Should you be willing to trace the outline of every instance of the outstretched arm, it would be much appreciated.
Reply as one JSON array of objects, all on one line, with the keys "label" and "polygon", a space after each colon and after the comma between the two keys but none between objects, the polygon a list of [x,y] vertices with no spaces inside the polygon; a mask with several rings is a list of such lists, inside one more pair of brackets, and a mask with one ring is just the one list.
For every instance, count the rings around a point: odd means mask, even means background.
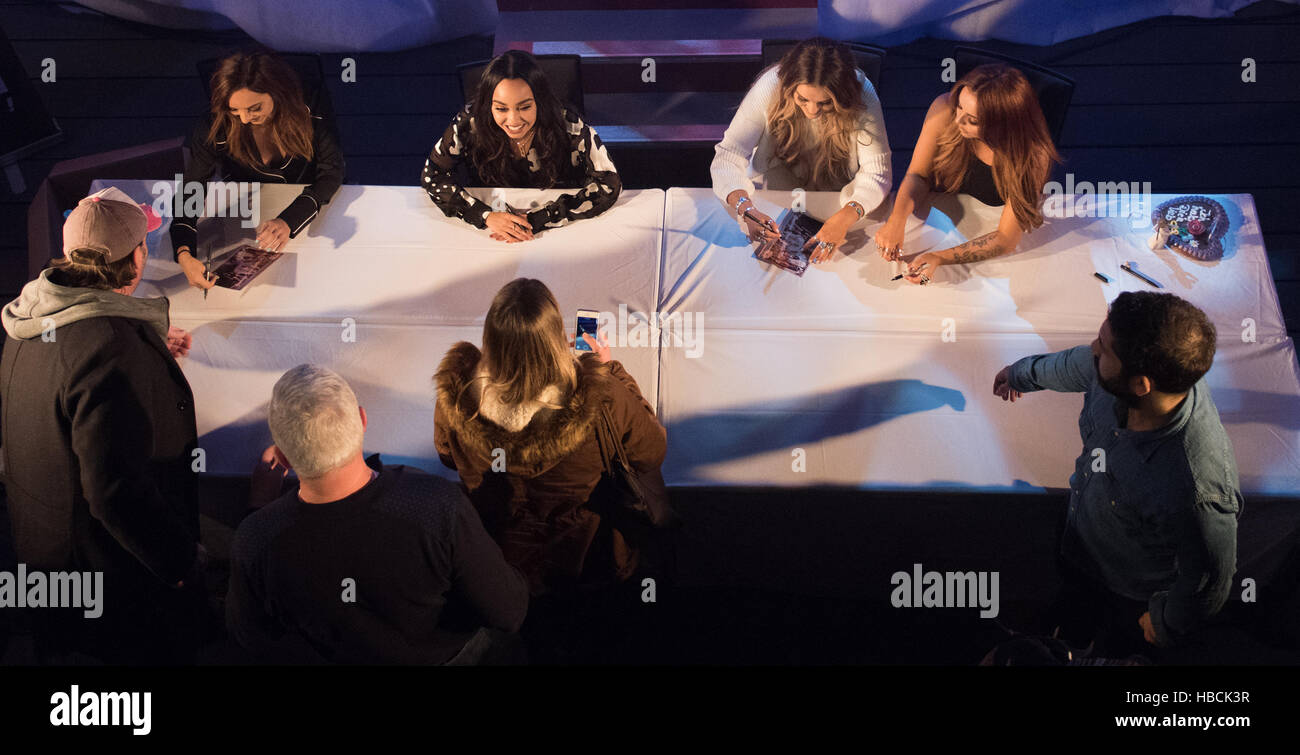
[{"label": "outstretched arm", "polygon": [[[1021,359],[1006,368],[999,376],[1004,387],[1019,393],[1023,393],[1047,389],[1060,392],[1083,392],[1089,390],[1096,376],[1096,368],[1089,345],[1082,345],[1054,353],[1030,356]],[[995,394],[999,388],[999,381],[995,379]]]},{"label": "outstretched arm", "polygon": [[1023,234],[1009,203],[1003,209],[998,227],[995,231],[977,237],[957,246],[943,250],[920,255],[909,263],[909,270],[906,280],[913,283],[925,282],[923,277],[932,278],[936,269],[946,264],[964,264],[973,263],[1009,254],[1015,250]]},{"label": "outstretched arm", "polygon": [[904,239],[906,221],[917,205],[932,189],[932,171],[934,158],[937,152],[938,138],[953,116],[953,110],[948,104],[948,94],[937,96],[928,111],[915,147],[907,172],[901,181],[888,219],[877,233],[874,240],[883,258],[891,260],[898,259]]}]

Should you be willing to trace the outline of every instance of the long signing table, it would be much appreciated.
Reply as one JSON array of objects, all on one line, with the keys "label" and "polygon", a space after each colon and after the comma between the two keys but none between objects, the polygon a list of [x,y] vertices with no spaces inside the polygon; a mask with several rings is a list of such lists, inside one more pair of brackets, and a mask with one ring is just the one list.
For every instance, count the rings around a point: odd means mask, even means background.
[{"label": "long signing table", "polygon": [[[1249,494],[1300,495],[1300,369],[1285,330],[1250,195],[1214,196],[1229,211],[1231,228],[1224,259],[1206,264],[1147,247],[1150,229],[1123,216],[1056,218],[1024,239],[1021,252],[1001,259],[940,269],[930,287],[890,280],[902,266],[881,260],[869,240],[884,217],[880,209],[855,226],[842,253],[799,277],[757,261],[737,224],[708,189],[626,190],[609,213],[509,245],[438,211],[418,187],[344,186],[286,254],[242,292],[214,287],[206,298],[188,284],[172,261],[165,226],[150,239],[152,258],[138,295],[170,297],[173,323],[194,332],[194,350],[180,362],[195,391],[200,434],[210,474],[244,474],[270,439],[265,417],[272,386],[283,371],[304,361],[325,364],[348,378],[370,418],[366,450],[446,475],[433,449],[433,373],[444,352],[460,339],[480,343],[484,315],[497,289],[516,277],[540,278],[554,291],[571,332],[577,308],[608,312],[613,350],[657,408],[671,439],[664,471],[670,485],[748,485],[1033,491],[1065,485],[1079,448],[1079,395],[1040,393],[1006,404],[990,392],[994,373],[1019,357],[1091,342],[1115,295],[1150,287],[1118,268],[1126,260],[1206,311],[1219,330],[1219,350],[1208,380],[1236,452],[1243,488]],[[998,211],[962,197],[908,224],[906,254],[946,248],[994,227]],[[199,236],[216,256],[254,237],[233,218],[207,218]],[[300,187],[266,185],[260,189],[261,217],[272,217],[295,197]],[[757,207],[776,218],[791,202],[787,192],[758,192]],[[834,210],[835,194],[808,194],[806,211],[819,218]],[[142,201],[154,201],[149,182],[104,180]],[[558,193],[509,189],[505,201],[524,207]]]}]

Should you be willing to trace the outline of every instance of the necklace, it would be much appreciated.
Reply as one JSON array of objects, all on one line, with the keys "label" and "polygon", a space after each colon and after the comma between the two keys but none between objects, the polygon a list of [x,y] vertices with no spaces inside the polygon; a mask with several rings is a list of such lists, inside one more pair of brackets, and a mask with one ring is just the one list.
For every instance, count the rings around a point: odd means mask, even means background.
[{"label": "necklace", "polygon": [[511,139],[513,145],[518,153],[518,157],[525,157],[528,153],[532,138],[532,134],[530,133],[519,139]]}]

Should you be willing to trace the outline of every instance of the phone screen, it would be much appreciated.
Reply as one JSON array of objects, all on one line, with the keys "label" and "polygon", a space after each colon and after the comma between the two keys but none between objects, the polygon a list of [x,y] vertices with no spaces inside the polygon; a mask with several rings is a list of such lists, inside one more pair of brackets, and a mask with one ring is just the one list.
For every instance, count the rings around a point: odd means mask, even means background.
[{"label": "phone screen", "polygon": [[583,333],[587,333],[591,334],[593,338],[597,338],[597,322],[599,313],[593,310],[580,309],[577,314],[577,324],[574,343],[576,351],[590,351],[592,350],[583,337]]}]

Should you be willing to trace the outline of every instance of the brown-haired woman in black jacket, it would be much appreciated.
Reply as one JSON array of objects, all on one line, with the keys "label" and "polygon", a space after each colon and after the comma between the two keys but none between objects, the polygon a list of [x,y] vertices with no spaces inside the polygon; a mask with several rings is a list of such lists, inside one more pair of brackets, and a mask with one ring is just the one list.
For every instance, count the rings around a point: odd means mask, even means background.
[{"label": "brown-haired woman in black jacket", "polygon": [[209,289],[215,282],[206,279],[203,263],[197,258],[197,223],[203,207],[188,188],[212,180],[271,183],[306,183],[303,192],[275,218],[259,223],[256,233],[259,246],[278,252],[308,224],[335,193],[343,181],[345,165],[331,114],[310,111],[297,76],[290,66],[269,52],[235,54],[223,60],[213,75],[209,112],[200,120],[188,141],[191,154],[173,204],[173,218],[170,234],[175,257],[192,286]]}]

